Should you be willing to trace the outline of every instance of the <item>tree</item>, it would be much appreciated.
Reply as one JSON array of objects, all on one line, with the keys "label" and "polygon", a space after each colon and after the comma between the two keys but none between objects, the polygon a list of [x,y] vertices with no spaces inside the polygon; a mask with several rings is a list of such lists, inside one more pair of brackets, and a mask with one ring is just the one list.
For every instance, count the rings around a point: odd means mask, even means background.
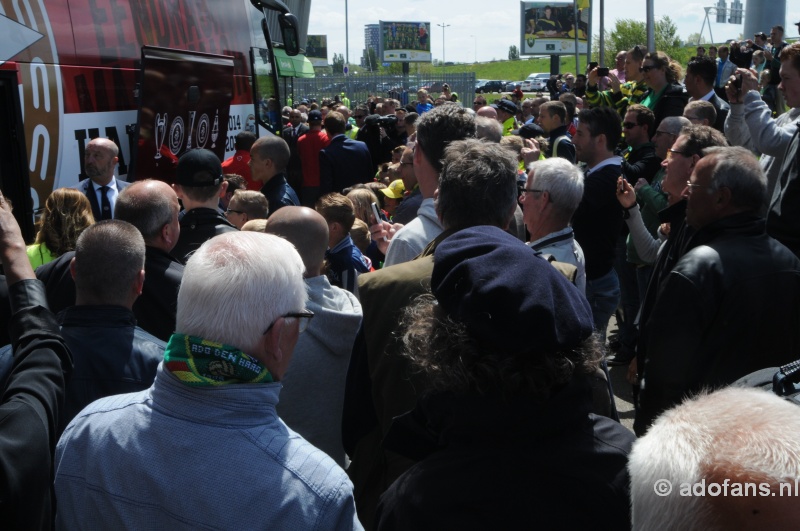
[{"label": "tree", "polygon": [[344,66],[345,62],[343,54],[334,53],[332,61],[332,68],[334,73],[342,73]]},{"label": "tree", "polygon": [[520,56],[519,51],[516,45],[512,45],[509,47],[508,58],[509,60],[514,61],[519,60]]},{"label": "tree", "polygon": [[[611,32],[606,32],[605,40],[606,50],[606,57],[613,57],[620,51],[626,51],[637,45],[647,45],[647,36],[645,22],[631,19],[617,19],[614,28]],[[684,52],[681,41],[677,35],[677,27],[667,15],[655,22],[655,40],[656,50],[663,52],[679,62],[683,62]],[[595,37],[594,45],[595,50],[599,50],[599,39]]]},{"label": "tree", "polygon": [[374,71],[378,70],[381,65],[378,61],[376,50],[373,48],[368,48],[366,58],[366,66],[369,71]]},{"label": "tree", "polygon": [[698,33],[691,33],[687,38],[687,44],[699,45],[707,43],[703,36]]}]

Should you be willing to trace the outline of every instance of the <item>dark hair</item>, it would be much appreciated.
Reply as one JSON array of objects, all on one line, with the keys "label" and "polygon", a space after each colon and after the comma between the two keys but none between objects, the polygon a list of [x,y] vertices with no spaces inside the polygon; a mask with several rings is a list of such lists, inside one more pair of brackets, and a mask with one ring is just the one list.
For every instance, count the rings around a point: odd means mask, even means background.
[{"label": "dark hair", "polygon": [[601,134],[605,135],[607,150],[613,152],[620,139],[622,131],[620,116],[613,108],[602,106],[589,109],[585,109],[580,112],[578,116],[580,123],[588,127],[591,137],[595,137]]},{"label": "dark hair", "polygon": [[419,297],[404,310],[401,323],[405,357],[410,359],[413,367],[427,379],[433,390],[459,393],[476,392],[483,394],[499,391],[506,398],[525,395],[540,403],[549,399],[553,390],[569,382],[576,373],[589,374],[595,371],[602,356],[602,351],[597,334],[591,335],[574,348],[553,352],[537,351],[536,342],[532,340],[530,350],[520,355],[510,356],[494,350],[491,345],[481,344],[472,337],[467,326],[446,316],[432,295],[428,294]]},{"label": "dark hair", "polygon": [[424,156],[438,174],[442,171],[442,161],[445,149],[450,142],[475,137],[476,133],[475,114],[457,105],[442,105],[423,114],[417,122],[417,149],[421,149]]},{"label": "dark hair", "polygon": [[664,68],[666,81],[669,83],[677,83],[683,76],[682,67],[677,62],[673,60],[666,54],[659,51],[648,53],[644,58],[651,60],[657,68]]},{"label": "dark hair", "polygon": [[695,75],[700,77],[706,85],[713,87],[717,74],[717,67],[716,63],[713,59],[706,57],[700,57],[692,60],[688,63],[687,70],[687,75]]},{"label": "dark hair", "polygon": [[560,117],[562,124],[566,124],[568,111],[566,106],[564,102],[558,101],[549,101],[540,105],[539,112],[546,111],[550,117],[556,115]]},{"label": "dark hair", "polygon": [[682,129],[679,136],[685,137],[685,145],[684,149],[687,155],[698,155],[702,158],[704,149],[715,146],[722,147],[728,146],[728,142],[723,133],[709,126],[697,125],[693,124]]},{"label": "dark hair", "polygon": [[235,138],[235,150],[244,150],[249,151],[256,140],[256,135],[250,132],[244,131],[237,134]]},{"label": "dark hair", "polygon": [[236,190],[241,189],[247,189],[247,182],[243,176],[236,174],[223,174],[224,181],[228,183],[228,186],[226,192],[228,194],[233,194]]},{"label": "dark hair", "polygon": [[125,303],[130,295],[132,286],[139,272],[144,268],[145,254],[145,243],[138,229],[128,222],[114,219],[101,221],[87,228],[78,239],[75,251],[75,284],[77,292],[89,297],[96,303],[114,304],[118,305]]},{"label": "dark hair", "polygon": [[647,50],[645,46],[640,45],[636,45],[626,53],[631,57],[633,62],[642,62],[647,54]]},{"label": "dark hair", "polygon": [[265,136],[260,138],[254,145],[255,151],[261,159],[270,159],[274,164],[277,171],[281,172],[285,171],[289,161],[290,155],[290,149],[284,139],[278,136]]},{"label": "dark hair", "polygon": [[453,142],[446,148],[439,183],[439,192],[437,211],[446,229],[461,229],[479,225],[489,225],[505,228],[516,207],[517,194],[516,185],[517,163],[516,158],[510,151],[496,143],[485,142],[477,139],[469,139]]},{"label": "dark hair", "polygon": [[575,115],[575,112],[577,108],[577,95],[568,92],[560,95],[558,101],[562,102],[565,106],[567,115],[565,123],[572,121]]},{"label": "dark hair", "polygon": [[651,139],[655,131],[654,127],[655,125],[655,117],[653,112],[646,106],[639,104],[632,104],[627,107],[626,112],[633,112],[636,117],[636,124],[642,126],[647,126],[648,136]]}]

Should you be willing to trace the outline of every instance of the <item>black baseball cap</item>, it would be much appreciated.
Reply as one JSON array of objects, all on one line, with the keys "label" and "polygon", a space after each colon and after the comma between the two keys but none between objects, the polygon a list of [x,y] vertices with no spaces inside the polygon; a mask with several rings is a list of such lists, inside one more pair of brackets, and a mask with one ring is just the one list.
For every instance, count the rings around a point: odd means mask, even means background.
[{"label": "black baseball cap", "polygon": [[205,149],[194,149],[181,156],[177,164],[176,177],[176,183],[182,186],[194,187],[215,186],[220,184],[223,181],[221,163],[216,154],[209,150]]}]

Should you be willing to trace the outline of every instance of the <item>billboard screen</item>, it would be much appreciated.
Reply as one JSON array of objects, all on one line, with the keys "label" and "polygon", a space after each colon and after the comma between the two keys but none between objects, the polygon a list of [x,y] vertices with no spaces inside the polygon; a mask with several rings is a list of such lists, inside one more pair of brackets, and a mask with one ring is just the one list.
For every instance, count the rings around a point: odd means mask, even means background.
[{"label": "billboard screen", "polygon": [[[578,52],[586,54],[588,32],[590,16],[590,0],[552,0],[548,2],[521,2],[521,36],[520,55],[558,55],[575,53],[575,35],[576,29],[578,36]],[[577,6],[577,23],[574,15]]]},{"label": "billboard screen", "polygon": [[328,65],[327,35],[308,35],[306,47],[306,56],[315,67]]},{"label": "billboard screen", "polygon": [[382,62],[431,62],[430,22],[391,22],[381,21],[380,26]]}]

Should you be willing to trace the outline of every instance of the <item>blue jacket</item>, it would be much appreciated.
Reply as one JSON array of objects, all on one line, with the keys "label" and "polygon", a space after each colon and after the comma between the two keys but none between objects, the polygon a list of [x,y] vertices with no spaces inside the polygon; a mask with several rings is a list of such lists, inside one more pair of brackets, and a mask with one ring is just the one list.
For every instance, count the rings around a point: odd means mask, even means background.
[{"label": "blue jacket", "polygon": [[364,142],[350,139],[343,135],[338,135],[331,139],[330,144],[320,151],[320,178],[321,194],[332,192],[340,192],[345,188],[350,187],[356,184],[373,181],[375,170],[369,150]]},{"label": "blue jacket", "polygon": [[268,216],[284,206],[300,206],[300,202],[294,190],[287,181],[285,174],[281,173],[274,176],[262,187],[261,191],[267,199],[269,207]]},{"label": "blue jacket", "polygon": [[70,424],[57,445],[55,489],[58,502],[57,529],[240,529],[343,530],[362,529],[355,515],[352,485],[344,471],[330,458],[287,427],[275,410],[282,384],[235,384],[216,387],[189,387],[160,366],[153,387],[143,392],[104,398],[90,405]]}]

